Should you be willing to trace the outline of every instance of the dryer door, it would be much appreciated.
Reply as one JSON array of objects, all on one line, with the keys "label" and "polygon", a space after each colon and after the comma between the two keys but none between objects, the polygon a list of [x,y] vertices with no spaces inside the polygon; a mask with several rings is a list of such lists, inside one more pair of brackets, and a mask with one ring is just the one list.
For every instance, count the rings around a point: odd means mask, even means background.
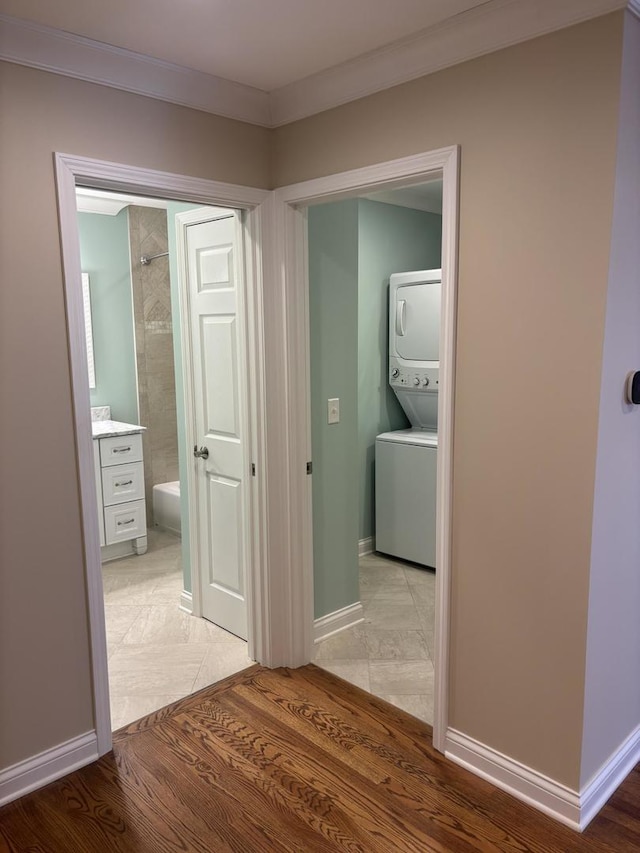
[{"label": "dryer door", "polygon": [[395,340],[395,350],[398,357],[412,361],[439,361],[439,339],[441,282],[400,285],[395,291],[394,320],[392,328]]}]

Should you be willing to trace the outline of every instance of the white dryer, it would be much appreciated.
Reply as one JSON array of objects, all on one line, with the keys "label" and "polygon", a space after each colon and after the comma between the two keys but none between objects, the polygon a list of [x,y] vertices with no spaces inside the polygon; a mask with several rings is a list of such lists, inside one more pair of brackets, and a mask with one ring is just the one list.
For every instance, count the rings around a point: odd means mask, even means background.
[{"label": "white dryer", "polygon": [[375,455],[376,530],[376,551],[435,568],[436,511],[437,433],[441,269],[394,274],[390,277],[389,300],[389,382],[411,424],[413,429],[383,433],[377,437]]},{"label": "white dryer", "polygon": [[389,292],[389,381],[412,426],[437,430],[441,285],[441,269],[391,274]]},{"label": "white dryer", "polygon": [[436,432],[419,428],[383,433],[376,438],[375,452],[376,500],[376,550],[389,555],[435,568],[436,562],[436,482],[438,437]]}]

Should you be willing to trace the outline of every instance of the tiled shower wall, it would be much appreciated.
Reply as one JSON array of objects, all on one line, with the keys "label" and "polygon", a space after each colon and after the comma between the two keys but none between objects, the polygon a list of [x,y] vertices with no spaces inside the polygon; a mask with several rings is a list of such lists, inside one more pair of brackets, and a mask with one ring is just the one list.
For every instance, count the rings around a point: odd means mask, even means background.
[{"label": "tiled shower wall", "polygon": [[129,206],[129,223],[131,259],[140,423],[148,429],[143,434],[143,444],[148,526],[152,526],[152,485],[178,480],[178,453],[173,338],[168,257],[157,258],[145,266],[140,263],[140,257],[168,252],[166,211],[154,208]]}]

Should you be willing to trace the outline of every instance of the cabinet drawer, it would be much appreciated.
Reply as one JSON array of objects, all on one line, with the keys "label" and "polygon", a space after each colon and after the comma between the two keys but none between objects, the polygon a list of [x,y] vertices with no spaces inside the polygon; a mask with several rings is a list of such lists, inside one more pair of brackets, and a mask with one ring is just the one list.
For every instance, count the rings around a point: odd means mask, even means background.
[{"label": "cabinet drawer", "polygon": [[103,468],[114,465],[120,465],[124,463],[134,462],[142,460],[142,437],[140,433],[130,435],[110,437],[100,439],[100,448],[101,464]]},{"label": "cabinet drawer", "polygon": [[142,462],[132,462],[134,463],[107,467],[102,469],[102,489],[103,503],[105,507],[129,501],[136,501],[144,498],[144,471]]},{"label": "cabinet drawer", "polygon": [[145,501],[141,500],[115,506],[105,507],[104,512],[106,541],[107,545],[147,535],[146,524]]}]

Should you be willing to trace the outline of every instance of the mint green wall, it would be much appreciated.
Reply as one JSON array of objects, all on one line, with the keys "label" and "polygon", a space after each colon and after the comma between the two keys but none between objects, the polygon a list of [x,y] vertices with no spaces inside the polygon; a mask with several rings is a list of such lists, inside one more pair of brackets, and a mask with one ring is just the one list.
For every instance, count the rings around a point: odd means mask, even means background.
[{"label": "mint green wall", "polygon": [[[314,610],[316,618],[335,611],[359,600],[358,561],[358,497],[357,366],[358,234],[358,201],[349,201],[311,207],[308,212],[310,348],[311,364],[311,404],[313,479]],[[340,424],[327,425],[327,398],[340,397]]]},{"label": "mint green wall", "polygon": [[442,220],[440,215],[367,200],[359,200],[358,205],[358,384],[359,540],[371,537],[375,532],[374,472],[375,437],[382,432],[410,427],[408,420],[387,382],[388,332],[388,292],[389,278],[392,273],[440,267]]},{"label": "mint green wall", "polygon": [[126,208],[116,216],[78,212],[78,221],[82,270],[89,274],[96,381],[96,388],[91,391],[91,406],[110,405],[113,419],[131,423],[138,423],[138,401],[128,226],[128,214]]},{"label": "mint green wall", "polygon": [[[388,286],[390,273],[439,267],[441,254],[441,216],[373,201],[356,199],[308,208],[309,295],[313,485],[314,610],[316,619],[359,601],[358,540],[374,535],[374,462],[375,436],[382,432],[410,425],[387,383],[388,321]],[[327,425],[327,398],[340,397],[340,424]]]}]

